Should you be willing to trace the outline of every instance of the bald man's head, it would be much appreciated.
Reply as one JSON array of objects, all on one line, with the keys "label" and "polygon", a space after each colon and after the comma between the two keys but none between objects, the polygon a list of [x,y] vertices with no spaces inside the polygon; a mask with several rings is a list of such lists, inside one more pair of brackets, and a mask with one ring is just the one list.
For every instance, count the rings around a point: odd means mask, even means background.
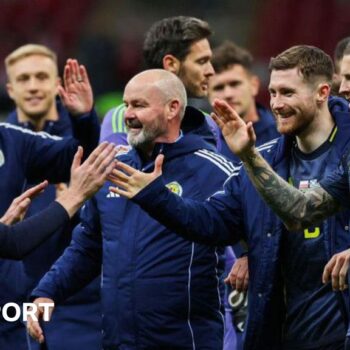
[{"label": "bald man's head", "polygon": [[181,106],[180,117],[182,119],[184,115],[186,104],[187,106],[187,96],[185,88],[181,80],[174,74],[170,72],[163,69],[150,69],[137,74],[130,80],[126,86],[125,91],[129,84],[135,84],[142,89],[144,89],[147,87],[153,87],[158,90],[157,94],[166,101],[176,99],[180,102]]},{"label": "bald man's head", "polygon": [[149,149],[156,142],[174,142],[179,135],[180,124],[184,114],[187,101],[186,92],[183,84],[177,76],[167,71],[160,69],[153,69],[144,71],[138,74],[131,79],[126,86],[124,92],[124,103],[126,104],[125,123],[128,129],[128,140],[131,145],[135,147]]}]

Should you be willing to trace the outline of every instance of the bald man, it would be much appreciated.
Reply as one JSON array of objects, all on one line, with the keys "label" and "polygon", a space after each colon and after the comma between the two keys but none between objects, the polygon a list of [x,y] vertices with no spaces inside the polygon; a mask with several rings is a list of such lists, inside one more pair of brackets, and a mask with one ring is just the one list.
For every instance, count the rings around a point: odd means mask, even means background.
[{"label": "bald man", "polygon": [[[191,242],[180,237],[154,220],[138,206],[111,192],[108,183],[84,207],[81,225],[70,246],[44,277],[33,292],[36,303],[45,301],[59,303],[98,275],[103,264],[101,292],[102,301],[104,349],[198,349],[219,350],[223,347],[224,324],[222,297],[223,248],[217,246]],[[202,113],[186,105],[187,101],[185,88],[177,76],[164,70],[155,69],[142,72],[131,79],[124,90],[125,116],[128,142],[131,146],[130,150],[117,157],[127,166],[147,172],[154,170],[156,156],[162,152],[164,159],[163,178],[169,190],[187,198],[203,200],[218,190],[235,168],[223,157],[216,154],[209,128]],[[44,336],[38,323],[31,320],[28,324],[28,332],[39,341],[44,341]]]}]

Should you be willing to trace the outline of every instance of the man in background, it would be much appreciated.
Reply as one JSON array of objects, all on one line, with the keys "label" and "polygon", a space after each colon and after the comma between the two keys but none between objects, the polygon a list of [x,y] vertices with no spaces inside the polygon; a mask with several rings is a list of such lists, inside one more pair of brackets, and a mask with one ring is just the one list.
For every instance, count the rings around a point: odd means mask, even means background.
[{"label": "man in background", "polygon": [[[86,155],[96,144],[99,129],[97,117],[93,110],[93,95],[85,68],[75,60],[68,59],[64,74],[65,90],[61,85],[58,71],[56,54],[46,46],[34,44],[28,44],[18,48],[7,56],[5,60],[5,65],[8,78],[7,88],[9,95],[16,105],[15,110],[7,118],[8,123],[37,132],[45,132],[55,136],[71,138],[75,137],[86,140]],[[68,301],[60,307],[53,322],[56,327],[47,327],[46,331],[47,339],[47,346],[49,350],[55,349],[66,350],[77,348],[78,344],[87,349],[97,349],[101,343],[100,331],[101,327],[99,304],[99,281],[97,280],[81,293]],[[71,231],[78,218],[77,216],[68,226],[60,230],[21,262],[1,261],[2,268],[6,267],[6,277],[2,283],[7,285],[2,291],[4,300],[17,300],[21,303],[25,301],[27,296],[50,266],[61,254],[70,241],[71,237]],[[56,197],[56,189],[64,188],[66,184],[62,183],[57,185],[50,185],[45,192],[35,199],[28,211],[28,217],[46,208]],[[15,331],[4,336],[8,348],[21,349],[26,347],[25,334],[25,327],[18,321],[17,330],[21,332],[21,336],[17,336]],[[29,182],[22,185],[28,188],[34,184]],[[36,343],[32,342],[32,349],[38,347]],[[15,284],[19,290],[12,290]],[[58,92],[64,104],[58,98]]]},{"label": "man in background", "polygon": [[[230,41],[226,41],[213,50],[212,62],[215,72],[209,81],[209,92],[208,96],[211,103],[218,98],[226,101],[242,118],[246,122],[252,122],[256,131],[257,139],[257,145],[261,145],[278,137],[279,135],[276,128],[276,124],[272,114],[268,109],[257,103],[255,99],[258,93],[260,84],[259,77],[252,72],[253,59],[252,55],[245,49]],[[228,281],[232,283],[234,290],[241,292],[246,291],[249,279],[247,255],[240,250],[241,245],[236,245],[233,253],[231,246],[226,248],[226,258],[227,256],[225,271],[228,276]],[[225,298],[226,304],[227,330],[225,342],[225,348],[229,349],[233,347],[228,336],[231,332],[229,328],[230,322],[232,325],[232,319],[238,330],[237,335],[241,335],[243,331],[245,319],[244,315],[246,312],[243,298],[240,310],[235,310],[236,317],[232,314],[232,310],[227,298]],[[234,162],[240,162],[239,158],[229,149],[221,132],[219,134],[221,147],[219,151]],[[242,341],[242,337],[238,336],[237,339],[239,348]],[[227,294],[230,295],[232,289],[227,285]],[[235,252],[237,256],[243,256],[239,259],[235,260]]]},{"label": "man in background", "polygon": [[[253,57],[248,51],[232,42],[227,41],[214,49],[212,61],[215,73],[210,79],[209,84],[209,99],[211,103],[217,98],[224,100],[237,112],[244,121],[253,123],[257,138],[257,145],[263,144],[279,136],[276,127],[275,121],[271,112],[260,104],[255,100],[259,90],[260,82],[258,76],[252,72]],[[234,155],[227,145],[221,133],[220,132],[221,146],[220,152],[233,161],[239,162],[239,158]]]},{"label": "man in background", "polygon": [[349,42],[344,51],[342,59],[340,65],[339,76],[340,74],[340,79],[339,94],[343,96],[350,102],[350,39],[349,37]]},{"label": "man in background", "polygon": [[[185,16],[177,16],[163,19],[154,23],[146,33],[143,48],[143,55],[146,68],[151,69],[161,68],[171,72],[178,76],[184,85],[189,98],[200,98],[207,97],[208,91],[209,78],[213,76],[214,70],[211,63],[212,53],[209,41],[212,31],[208,23],[197,18]],[[111,141],[117,144],[127,144],[126,137],[126,128],[124,122],[124,105],[120,105],[107,113],[102,123],[100,141]],[[215,133],[216,138],[218,138],[218,128],[209,116],[206,116],[207,121]]]},{"label": "man in background", "polygon": [[334,95],[338,95],[340,94],[339,90],[341,82],[341,75],[340,70],[341,64],[345,49],[350,42],[350,37],[346,37],[338,41],[338,42],[334,51],[333,57],[334,65],[334,72],[332,84],[332,94]]}]

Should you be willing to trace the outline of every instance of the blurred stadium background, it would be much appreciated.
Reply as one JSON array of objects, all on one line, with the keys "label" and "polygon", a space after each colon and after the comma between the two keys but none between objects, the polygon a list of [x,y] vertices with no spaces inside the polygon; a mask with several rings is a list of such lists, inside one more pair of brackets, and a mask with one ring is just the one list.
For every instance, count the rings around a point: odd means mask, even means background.
[{"label": "blurred stadium background", "polygon": [[155,0],[0,0],[0,31],[1,35],[0,56],[0,118],[4,117],[13,106],[6,93],[6,77],[3,65],[4,57],[18,46],[31,42],[45,44],[57,52],[61,71],[66,59],[70,57],[78,58],[87,67],[95,95],[97,108],[101,118],[110,107],[119,103],[123,87],[130,77],[142,69],[142,44],[144,34],[153,22],[162,18],[177,15],[187,15],[199,17],[209,22],[215,33],[211,40],[213,48],[227,38],[250,50],[255,57],[255,69],[263,83],[259,100],[267,104],[267,95],[264,87],[268,82],[268,72],[267,67],[270,57],[295,44],[308,44],[318,46],[331,55],[338,40],[350,34],[350,0],[177,0],[173,1]]}]

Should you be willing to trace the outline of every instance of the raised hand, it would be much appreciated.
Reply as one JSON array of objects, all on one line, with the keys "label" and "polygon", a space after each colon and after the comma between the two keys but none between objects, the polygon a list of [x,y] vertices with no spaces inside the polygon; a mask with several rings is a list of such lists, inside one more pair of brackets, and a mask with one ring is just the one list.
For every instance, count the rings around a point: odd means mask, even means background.
[{"label": "raised hand", "polygon": [[249,278],[248,263],[248,259],[247,255],[237,259],[233,265],[230,272],[224,281],[226,284],[230,284],[233,289],[235,289],[240,292],[245,291],[248,289]]},{"label": "raised hand", "polygon": [[324,269],[322,279],[323,283],[327,283],[331,280],[333,290],[340,290],[342,291],[348,288],[348,273],[350,258],[350,249],[346,250],[334,255],[333,256],[326,265]]},{"label": "raised hand", "polygon": [[79,115],[90,112],[93,107],[93,94],[91,84],[90,84],[87,72],[84,66],[79,64],[76,59],[68,59],[65,66],[64,71],[64,87],[59,85],[58,92],[63,103],[68,110],[72,115]]},{"label": "raised hand", "polygon": [[113,160],[117,152],[114,144],[103,142],[97,147],[85,161],[82,165],[81,162],[83,154],[81,146],[73,159],[71,170],[71,179],[69,187],[72,191],[74,189],[77,193],[81,193],[86,199],[92,196],[99,189],[100,189],[115,166]]},{"label": "raised hand", "polygon": [[30,204],[32,199],[36,197],[39,194],[47,187],[48,183],[47,181],[44,181],[39,184],[27,190],[18,197],[13,200],[10,206],[5,213],[0,219],[0,222],[7,225],[10,225],[22,220],[24,217]]},{"label": "raised hand", "polygon": [[103,142],[93,151],[83,164],[81,164],[83,153],[82,147],[79,147],[73,159],[71,170],[71,180],[68,188],[57,200],[67,211],[70,216],[72,216],[84,202],[96,193],[103,185],[112,171],[116,164],[114,160],[117,151],[114,145]]},{"label": "raised hand", "polygon": [[130,199],[132,198],[143,189],[158,177],[162,175],[162,164],[163,166],[164,155],[158,155],[155,161],[155,165],[154,169],[152,173],[145,173],[135,169],[127,164],[121,162],[117,162],[116,167],[108,178],[111,182],[118,187],[109,187],[110,191]]},{"label": "raised hand", "polygon": [[[42,343],[45,341],[43,331],[40,325],[40,320],[44,319],[44,315],[45,309],[41,306],[38,304],[47,303],[54,304],[54,301],[52,299],[40,297],[34,300],[34,305],[35,303],[37,307],[37,311],[35,313],[36,320],[31,317],[30,314],[28,315],[27,326],[27,331],[30,336],[34,339],[40,343]],[[52,313],[54,309],[54,307],[50,307],[48,315],[49,319],[45,321],[49,321],[51,318]]]},{"label": "raised hand", "polygon": [[256,138],[252,123],[250,122],[246,124],[232,108],[223,100],[215,99],[213,103],[213,108],[215,113],[212,113],[212,117],[217,124],[221,130],[227,144],[232,152],[236,154],[240,158],[250,154],[253,151],[256,139]]}]

